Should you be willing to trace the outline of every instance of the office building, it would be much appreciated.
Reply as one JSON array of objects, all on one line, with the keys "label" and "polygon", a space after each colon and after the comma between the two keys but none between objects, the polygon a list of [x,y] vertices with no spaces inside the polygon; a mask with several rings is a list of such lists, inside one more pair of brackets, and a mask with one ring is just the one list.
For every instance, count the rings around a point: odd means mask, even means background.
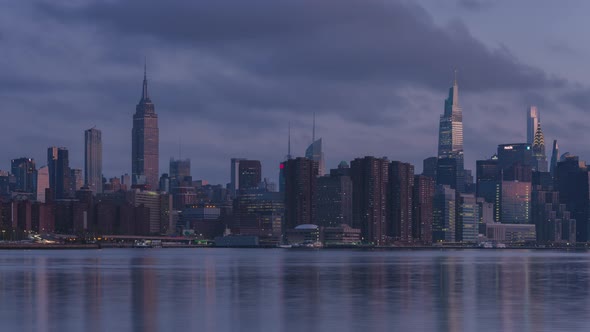
[{"label": "office building", "polygon": [[456,242],[456,224],[457,220],[456,211],[457,213],[456,204],[456,191],[448,185],[436,185],[433,207],[433,242]]},{"label": "office building", "polygon": [[589,179],[587,165],[576,156],[565,156],[563,161],[558,162],[555,173],[555,190],[559,192],[559,198],[561,203],[566,204],[567,210],[571,212],[570,218],[576,220],[576,242],[588,242],[590,239],[590,228],[588,225],[590,213]]},{"label": "office building", "polygon": [[502,189],[500,210],[501,214],[500,219],[501,223],[510,224],[526,224],[530,223],[531,205],[531,196],[532,186],[531,182],[524,182],[516,180],[517,181],[502,181],[501,188]]},{"label": "office building", "polygon": [[449,184],[451,188],[455,189],[460,192],[464,192],[464,161],[463,138],[463,131],[462,110],[459,103],[459,94],[457,80],[455,75],[453,85],[449,90],[449,97],[445,100],[444,113],[440,116],[439,133],[438,156],[437,178],[442,175],[438,173],[441,169],[441,161],[443,161],[442,165],[447,171],[454,170],[455,174],[444,174],[451,177],[442,181],[437,181],[437,184]]},{"label": "office building", "polygon": [[435,179],[437,178],[437,173],[436,175],[438,159],[437,157],[430,157],[423,160],[423,170],[422,175],[424,175],[432,178]]},{"label": "office building", "polygon": [[35,161],[30,158],[19,158],[11,160],[11,171],[14,176],[16,181],[14,191],[24,193],[36,193],[36,171]]},{"label": "office building", "polygon": [[48,158],[47,162],[49,173],[49,179],[50,189],[54,198],[59,199],[70,198],[71,180],[71,171],[69,165],[69,154],[67,149],[63,147],[50,147],[48,150]]},{"label": "office building", "polygon": [[179,185],[186,179],[191,177],[191,162],[188,158],[183,160],[181,159],[176,160],[173,158],[171,158],[169,164],[169,171],[168,175],[170,180],[170,184],[172,188]]},{"label": "office building", "polygon": [[47,166],[41,166],[37,171],[36,197],[37,202],[45,203],[46,199],[46,190],[49,189],[49,170]]},{"label": "office building", "polygon": [[85,131],[85,148],[84,171],[84,184],[95,194],[102,193],[103,188],[102,159],[102,132],[94,127]]},{"label": "office building", "polygon": [[456,241],[475,243],[479,233],[479,224],[480,220],[479,213],[479,207],[475,195],[462,193],[458,195],[459,200],[458,205],[458,215],[456,237]]},{"label": "office building", "polygon": [[147,77],[145,67],[144,70],[144,75],[142,95],[140,100],[136,107],[136,111],[133,117],[132,140],[132,185],[144,185],[153,190],[158,189],[159,175],[159,140],[158,117],[155,111],[154,105],[151,100],[148,93]]},{"label": "office building", "polygon": [[238,185],[239,191],[243,190],[254,189],[258,188],[261,182],[262,178],[261,176],[262,172],[261,168],[261,164],[259,160],[242,160],[239,162],[238,173]]}]

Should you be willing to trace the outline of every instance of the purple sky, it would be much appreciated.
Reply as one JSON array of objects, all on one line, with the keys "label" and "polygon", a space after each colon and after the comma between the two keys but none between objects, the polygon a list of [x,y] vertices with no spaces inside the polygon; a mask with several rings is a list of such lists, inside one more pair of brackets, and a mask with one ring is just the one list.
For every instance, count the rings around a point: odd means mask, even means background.
[{"label": "purple sky", "polygon": [[169,157],[178,157],[180,140],[183,158],[191,157],[193,177],[215,183],[229,182],[229,158],[242,157],[262,160],[264,176],[276,181],[279,163],[286,154],[288,120],[292,122],[293,155],[300,156],[311,141],[312,114],[316,111],[317,137],[323,137],[327,168],[335,168],[340,161],[371,154],[414,163],[418,172],[423,158],[436,154],[438,122],[455,67],[459,72],[460,100],[464,114],[466,168],[474,168],[474,160],[489,157],[499,144],[525,141],[525,109],[531,103],[539,106],[549,156],[551,141],[558,138],[561,149],[586,159],[590,153],[585,137],[590,102],[587,30],[587,14],[590,3],[572,0],[567,6],[551,1],[426,0],[410,1],[365,0],[263,0],[171,1],[149,0],[103,1],[77,0],[16,1],[0,0],[0,93],[2,113],[0,155],[0,169],[10,169],[10,159],[23,156],[35,158],[39,166],[46,163],[46,147],[53,145],[69,147],[72,167],[83,168],[83,131],[95,125],[103,131],[104,176],[111,177],[130,172],[132,114],[140,97],[144,55],[147,59],[150,94],[160,118],[160,170],[167,173]]}]

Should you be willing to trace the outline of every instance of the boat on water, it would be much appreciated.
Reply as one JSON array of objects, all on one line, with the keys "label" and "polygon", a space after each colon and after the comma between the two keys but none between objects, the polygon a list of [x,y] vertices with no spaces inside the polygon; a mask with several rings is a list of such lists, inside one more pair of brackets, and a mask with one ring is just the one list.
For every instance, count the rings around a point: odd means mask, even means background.
[{"label": "boat on water", "polygon": [[293,248],[292,247],[292,245],[288,244],[281,244],[277,246],[280,248],[285,249]]},{"label": "boat on water", "polygon": [[143,240],[136,240],[133,245],[133,248],[153,248],[151,241]]}]

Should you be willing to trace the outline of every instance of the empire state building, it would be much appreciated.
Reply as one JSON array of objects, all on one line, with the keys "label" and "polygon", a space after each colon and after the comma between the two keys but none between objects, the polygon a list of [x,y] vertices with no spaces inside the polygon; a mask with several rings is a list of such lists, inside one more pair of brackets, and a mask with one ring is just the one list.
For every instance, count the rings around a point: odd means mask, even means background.
[{"label": "empire state building", "polygon": [[132,140],[132,183],[135,185],[146,185],[153,190],[158,187],[159,175],[159,139],[158,118],[155,112],[154,105],[148,95],[147,80],[146,70],[144,66],[144,75],[142,95],[140,100],[136,107],[136,111],[133,117]]}]

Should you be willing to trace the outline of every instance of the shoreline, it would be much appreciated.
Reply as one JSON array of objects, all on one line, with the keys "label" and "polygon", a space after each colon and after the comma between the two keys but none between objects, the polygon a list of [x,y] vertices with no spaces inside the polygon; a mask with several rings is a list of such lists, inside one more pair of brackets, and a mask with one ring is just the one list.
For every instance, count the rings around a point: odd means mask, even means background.
[{"label": "shoreline", "polygon": [[539,250],[562,251],[588,251],[589,248],[581,247],[533,247],[527,246],[496,248],[473,247],[455,246],[418,246],[408,247],[402,246],[396,247],[392,246],[382,247],[367,247],[345,246],[314,248],[283,248],[264,246],[246,246],[242,247],[238,246],[228,247],[204,246],[200,245],[173,245],[150,248],[134,248],[132,244],[127,245],[113,244],[60,244],[10,243],[2,243],[0,246],[0,251],[5,250],[74,250],[119,249],[127,249],[131,248],[138,249],[231,249],[271,249],[299,251],[338,250],[382,251],[430,251],[457,250]]}]

